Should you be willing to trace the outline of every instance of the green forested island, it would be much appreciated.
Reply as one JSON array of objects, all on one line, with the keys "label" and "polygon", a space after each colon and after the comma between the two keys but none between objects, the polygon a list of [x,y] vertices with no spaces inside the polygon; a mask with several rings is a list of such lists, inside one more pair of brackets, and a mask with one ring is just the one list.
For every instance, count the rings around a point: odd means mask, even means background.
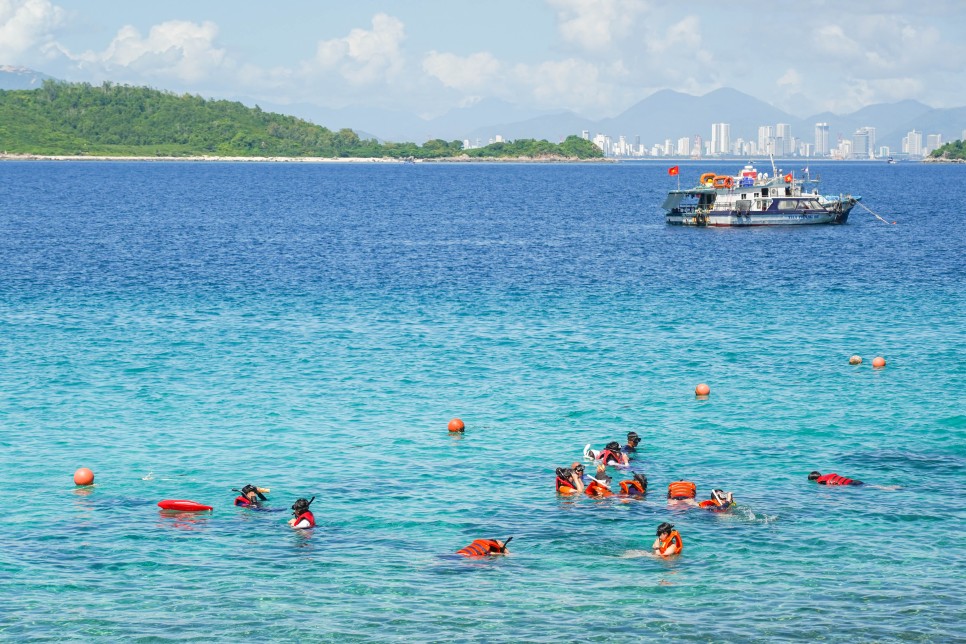
[{"label": "green forested island", "polygon": [[958,140],[945,144],[931,152],[930,156],[934,158],[954,160],[966,160],[966,141],[962,140]]},{"label": "green forested island", "polygon": [[147,88],[105,83],[99,86],[48,81],[39,89],[0,91],[0,152],[43,155],[188,157],[201,156],[249,157],[402,158],[434,159],[467,156],[473,158],[560,157],[586,159],[603,157],[597,145],[573,135],[559,144],[528,139],[463,150],[461,141],[432,140],[420,145],[413,143],[386,143],[362,139],[350,129],[334,131],[294,117],[271,113],[236,102],[206,99]]}]

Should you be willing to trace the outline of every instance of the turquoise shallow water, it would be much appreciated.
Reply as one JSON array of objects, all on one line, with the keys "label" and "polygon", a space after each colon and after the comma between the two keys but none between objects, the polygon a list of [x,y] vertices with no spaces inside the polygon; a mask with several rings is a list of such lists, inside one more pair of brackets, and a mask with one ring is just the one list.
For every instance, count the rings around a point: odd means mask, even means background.
[{"label": "turquoise shallow water", "polygon": [[[943,190],[963,183],[963,167],[824,164],[825,192],[853,191],[896,227],[856,211],[847,227],[729,231],[669,229],[656,208],[669,185],[665,166],[314,166],[273,164],[3,163],[0,182],[8,196],[0,221],[0,458],[8,500],[0,542],[0,588],[7,604],[0,634],[5,639],[451,640],[494,641],[784,640],[947,641],[963,638],[964,430],[963,237]],[[638,468],[653,486],[645,502],[557,498],[552,470],[633,429],[644,437]],[[704,499],[713,486],[733,490],[741,507],[727,516],[667,509],[662,490],[677,477],[695,480]],[[671,562],[621,556],[650,545],[656,525],[670,519],[682,533],[686,552]],[[511,536],[511,556],[473,563],[450,554],[476,538]],[[270,513],[234,509],[230,489],[250,482],[272,488]],[[295,497],[314,495],[319,529],[304,535],[284,525]],[[835,472],[888,488],[825,489],[804,480],[810,469]],[[154,505],[162,498],[190,498],[216,506],[210,515],[167,515]],[[80,465],[96,471],[97,486],[75,490],[70,475]],[[449,436],[444,427],[454,415],[467,421],[466,436]],[[711,385],[709,400],[694,399],[697,382]],[[885,370],[871,369],[875,354],[889,359]],[[685,179],[708,168],[682,166]]]}]

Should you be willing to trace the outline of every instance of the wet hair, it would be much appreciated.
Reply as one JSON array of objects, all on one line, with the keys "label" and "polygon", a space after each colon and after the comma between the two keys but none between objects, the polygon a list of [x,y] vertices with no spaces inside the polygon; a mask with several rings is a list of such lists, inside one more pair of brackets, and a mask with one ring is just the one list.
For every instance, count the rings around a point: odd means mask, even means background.
[{"label": "wet hair", "polygon": [[659,524],[656,533],[658,536],[665,533],[670,533],[674,528],[673,524],[666,522]]},{"label": "wet hair", "polygon": [[295,514],[301,514],[309,510],[309,507],[315,498],[313,495],[312,499],[308,500],[304,498],[300,498],[293,504],[292,509]]},{"label": "wet hair", "polygon": [[816,480],[821,477],[821,473],[817,471],[812,471],[808,476],[808,481],[812,481]]},{"label": "wet hair", "polygon": [[570,468],[556,468],[556,475],[563,479],[569,479],[573,473],[573,470]]},{"label": "wet hair", "polygon": [[614,441],[608,443],[605,447],[605,449],[613,451],[619,451],[621,447],[619,443],[620,442]]},{"label": "wet hair", "polygon": [[636,443],[640,442],[640,438],[638,434],[632,431],[627,433],[627,439],[629,443]]},{"label": "wet hair", "polygon": [[646,491],[648,483],[647,478],[644,474],[638,473],[633,473],[633,479],[638,482],[641,483]]}]

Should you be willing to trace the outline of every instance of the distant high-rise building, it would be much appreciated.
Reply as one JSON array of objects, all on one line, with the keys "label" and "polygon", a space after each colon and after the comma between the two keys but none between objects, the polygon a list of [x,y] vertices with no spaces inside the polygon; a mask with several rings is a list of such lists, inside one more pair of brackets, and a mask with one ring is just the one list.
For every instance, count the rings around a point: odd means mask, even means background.
[{"label": "distant high-rise building", "polygon": [[504,142],[504,139],[502,135],[498,134],[496,135],[495,136],[495,142],[499,143]]},{"label": "distant high-rise building", "polygon": [[779,123],[776,127],[775,140],[775,154],[785,157],[789,156],[793,150],[792,145],[792,141],[791,128],[790,124]]},{"label": "distant high-rise building", "polygon": [[799,154],[804,157],[811,157],[813,154],[813,144],[809,143],[801,142],[799,149]]},{"label": "distant high-rise building", "polygon": [[880,146],[879,151],[879,158],[886,158],[892,155],[891,154],[890,147],[886,146]]},{"label": "distant high-rise building", "polygon": [[933,150],[937,149],[942,146],[942,134],[929,134],[926,138],[926,145],[923,151],[923,156],[930,154]]},{"label": "distant high-rise building", "polygon": [[712,126],[711,149],[711,154],[728,154],[730,150],[730,124],[724,123],[714,123]]},{"label": "distant high-rise building", "polygon": [[679,156],[690,156],[691,150],[691,144],[690,137],[683,137],[678,139],[677,143],[677,147],[676,154]]},{"label": "distant high-rise building", "polygon": [[902,152],[912,157],[922,157],[922,135],[920,131],[912,130],[902,139]]},{"label": "distant high-rise building", "polygon": [[874,128],[864,127],[859,129],[853,134],[852,141],[852,157],[858,159],[874,158]]},{"label": "distant high-rise building", "polygon": [[772,126],[760,126],[758,129],[758,150],[760,154],[774,154],[774,131]]},{"label": "distant high-rise building", "polygon": [[821,157],[828,156],[830,151],[829,144],[829,123],[815,123],[815,147],[814,152],[815,156]]},{"label": "distant high-rise building", "polygon": [[581,136],[582,139],[586,140],[590,140],[590,135],[589,130],[583,130]]},{"label": "distant high-rise building", "polygon": [[698,157],[702,156],[703,145],[703,141],[701,135],[695,135],[693,139],[692,152],[692,156]]}]

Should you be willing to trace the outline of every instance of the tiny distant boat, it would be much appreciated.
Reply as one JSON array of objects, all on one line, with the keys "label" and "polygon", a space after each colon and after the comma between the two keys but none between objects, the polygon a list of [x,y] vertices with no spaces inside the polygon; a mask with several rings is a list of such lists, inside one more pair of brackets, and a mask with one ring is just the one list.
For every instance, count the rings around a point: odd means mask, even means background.
[{"label": "tiny distant boat", "polygon": [[773,175],[760,173],[749,162],[737,176],[721,175],[710,172],[702,175],[696,188],[671,190],[663,205],[667,224],[675,225],[721,227],[828,224],[844,224],[855,205],[861,200],[861,196],[841,195],[820,195],[817,189],[805,190],[804,184],[818,182],[806,173],[805,179],[795,178],[791,172],[783,175],[773,168]]},{"label": "tiny distant boat", "polygon": [[896,164],[896,162],[892,156],[889,156],[887,160],[887,164]]},{"label": "tiny distant boat", "polygon": [[193,511],[209,511],[213,510],[213,507],[188,500],[169,499],[167,500],[163,500],[158,503],[159,507],[166,510],[172,510],[192,512]]}]

